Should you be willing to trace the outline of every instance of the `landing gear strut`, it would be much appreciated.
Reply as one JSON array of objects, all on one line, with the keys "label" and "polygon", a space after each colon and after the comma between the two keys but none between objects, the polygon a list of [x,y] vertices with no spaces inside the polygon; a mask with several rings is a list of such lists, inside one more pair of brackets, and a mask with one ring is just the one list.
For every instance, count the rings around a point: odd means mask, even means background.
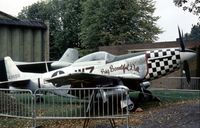
[{"label": "landing gear strut", "polygon": [[132,100],[134,104],[134,108],[131,110],[134,111],[142,104],[146,102],[155,101],[161,102],[159,101],[161,100],[157,97],[155,95],[154,97],[151,91],[144,89],[137,95],[139,96],[135,98],[131,97],[131,101]]},{"label": "landing gear strut", "polygon": [[139,93],[138,98],[138,100],[141,102],[150,101],[154,98],[153,97],[152,93],[148,90],[143,90],[143,91]]}]

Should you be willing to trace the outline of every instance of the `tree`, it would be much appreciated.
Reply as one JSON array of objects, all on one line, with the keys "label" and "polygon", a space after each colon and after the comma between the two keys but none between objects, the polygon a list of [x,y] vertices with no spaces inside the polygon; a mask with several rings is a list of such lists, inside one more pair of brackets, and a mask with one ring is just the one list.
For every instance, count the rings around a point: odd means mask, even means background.
[{"label": "tree", "polygon": [[116,44],[131,43],[138,43],[146,41],[152,41],[156,40],[156,35],[160,33],[160,28],[156,27],[155,23],[158,19],[158,17],[153,17],[152,15],[155,9],[152,0],[137,0],[139,1],[133,0],[86,0],[83,5],[83,11],[81,25],[81,30],[80,37],[82,42],[82,46],[86,48],[90,48],[94,49],[100,46]]},{"label": "tree", "polygon": [[193,25],[193,27],[191,29],[191,33],[187,34],[185,34],[185,36],[186,40],[195,41],[200,41],[200,24],[196,24],[198,25]]},{"label": "tree", "polygon": [[189,10],[187,11],[194,13],[192,14],[199,15],[200,13],[200,1],[198,0],[174,0],[175,5],[179,7],[182,7],[184,11],[185,10]]},{"label": "tree", "polygon": [[72,47],[79,47],[80,43],[80,41],[78,37],[78,35],[80,31],[80,27],[81,15],[80,17],[81,11],[80,0],[50,0],[46,2],[42,1],[38,2],[30,6],[26,7],[20,12],[18,18],[23,19],[42,20],[43,21],[48,20],[50,24],[50,59],[58,59],[64,52],[67,48]]},{"label": "tree", "polygon": [[200,24],[196,24],[198,25],[194,25],[191,30],[190,36],[191,40],[199,40],[200,42]]},{"label": "tree", "polygon": [[96,50],[100,46],[119,44],[128,43],[140,43],[146,41],[153,41],[157,39],[156,35],[160,33],[160,29],[156,25],[157,17],[152,16],[155,10],[153,0],[49,0],[45,2],[41,1],[36,3],[28,7],[24,8],[21,12],[18,17],[22,19],[44,20],[42,21],[48,20],[50,24],[50,58],[55,59],[59,58],[64,51],[69,47],[77,47],[83,49],[88,48],[87,51],[83,51],[83,53],[88,51],[90,52]]}]

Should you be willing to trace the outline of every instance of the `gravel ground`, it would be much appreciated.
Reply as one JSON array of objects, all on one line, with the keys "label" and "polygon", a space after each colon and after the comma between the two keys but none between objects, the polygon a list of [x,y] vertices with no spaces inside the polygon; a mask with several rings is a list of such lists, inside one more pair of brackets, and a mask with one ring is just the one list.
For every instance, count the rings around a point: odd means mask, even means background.
[{"label": "gravel ground", "polygon": [[133,126],[137,128],[200,128],[200,101],[198,100],[195,101],[186,101],[177,103],[149,109],[139,113],[133,113],[131,117],[130,116],[130,120],[129,124],[133,127]]},{"label": "gravel ground", "polygon": [[[129,126],[132,128],[200,128],[200,101],[194,100],[196,101],[188,101],[180,102],[173,104],[167,105],[163,105],[156,107],[147,109],[142,112],[135,112],[131,113],[131,115],[129,119]],[[98,124],[100,125],[96,125],[96,128],[111,128],[111,126],[107,124],[108,125],[102,125]],[[121,121],[116,121],[118,125],[118,128],[125,128],[125,125],[120,125]]]}]

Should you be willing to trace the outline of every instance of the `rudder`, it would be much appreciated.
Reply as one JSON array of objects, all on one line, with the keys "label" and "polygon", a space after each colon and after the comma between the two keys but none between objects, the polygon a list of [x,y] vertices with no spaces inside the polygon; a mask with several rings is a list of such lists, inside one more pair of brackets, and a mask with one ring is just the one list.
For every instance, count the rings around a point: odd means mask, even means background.
[{"label": "rudder", "polygon": [[17,80],[20,78],[21,72],[15,64],[10,57],[4,57],[4,66],[5,64],[4,68],[5,66],[6,76],[8,81]]}]

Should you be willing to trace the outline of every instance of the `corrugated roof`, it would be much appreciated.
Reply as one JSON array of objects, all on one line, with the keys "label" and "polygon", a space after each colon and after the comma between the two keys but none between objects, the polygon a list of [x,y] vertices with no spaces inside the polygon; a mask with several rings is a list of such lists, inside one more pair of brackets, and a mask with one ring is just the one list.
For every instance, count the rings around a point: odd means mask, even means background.
[{"label": "corrugated roof", "polygon": [[17,19],[13,20],[5,19],[0,19],[0,25],[4,25],[15,26],[30,27],[38,28],[45,29],[48,27],[44,24],[45,23],[41,21],[27,20],[21,20]]}]

